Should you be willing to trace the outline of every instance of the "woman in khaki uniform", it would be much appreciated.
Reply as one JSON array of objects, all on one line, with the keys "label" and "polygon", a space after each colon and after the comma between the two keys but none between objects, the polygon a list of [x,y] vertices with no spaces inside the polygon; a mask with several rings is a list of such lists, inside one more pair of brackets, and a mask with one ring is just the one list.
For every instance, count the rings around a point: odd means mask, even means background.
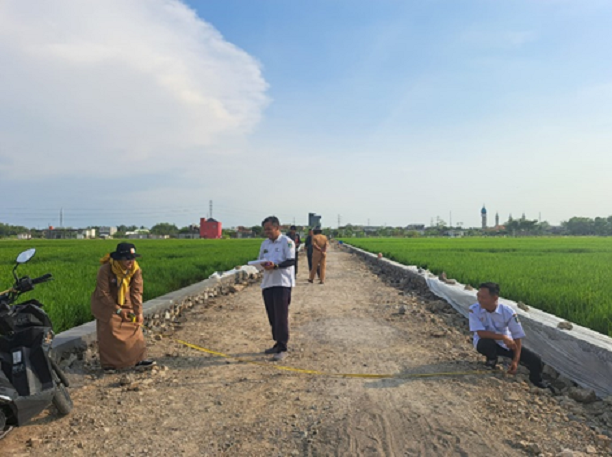
[{"label": "woman in khaki uniform", "polygon": [[96,289],[93,293],[91,303],[91,309],[96,321],[98,346],[101,366],[105,369],[118,369],[137,366],[142,367],[153,365],[153,361],[145,359],[146,355],[146,347],[141,327],[143,321],[142,306],[143,281],[141,269],[135,259],[141,255],[136,254],[134,245],[130,243],[119,243],[115,252],[108,254],[101,259],[102,265],[99,270],[97,277]]},{"label": "woman in khaki uniform", "polygon": [[316,274],[319,273],[320,283],[324,285],[326,270],[326,258],[329,242],[327,238],[320,229],[315,229],[312,239],[313,254],[312,259],[312,266],[308,282],[312,283]]}]

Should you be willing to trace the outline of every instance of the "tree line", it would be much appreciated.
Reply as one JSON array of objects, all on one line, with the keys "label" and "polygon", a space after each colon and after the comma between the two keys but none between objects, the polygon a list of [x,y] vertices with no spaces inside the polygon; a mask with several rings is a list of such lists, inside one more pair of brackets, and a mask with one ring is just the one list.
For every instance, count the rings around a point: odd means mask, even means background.
[{"label": "tree line", "polygon": [[[439,219],[435,226],[424,227],[420,230],[401,227],[367,227],[349,224],[335,229],[328,228],[324,229],[324,233],[336,237],[408,237],[431,236],[547,236],[555,235],[570,236],[612,236],[612,216],[591,218],[585,217],[573,217],[556,227],[552,226],[546,221],[531,220],[523,218],[517,219],[510,219],[502,225],[485,229],[452,227]],[[146,229],[153,235],[177,237],[183,234],[195,235],[199,233],[199,225],[193,224],[180,228],[173,223],[164,222],[153,225],[149,230],[145,226],[128,225],[118,225],[114,238],[124,238],[128,232],[132,232],[142,229]],[[43,230],[35,229],[29,229],[23,226],[0,223],[0,238],[14,238],[21,234],[30,234],[33,238],[44,237]],[[263,232],[261,226],[257,225],[248,228],[251,237],[263,237]],[[223,238],[233,238],[238,236],[236,229],[223,229]],[[54,230],[67,230],[60,227]],[[92,226],[88,228],[100,229]]]},{"label": "tree line", "polygon": [[557,226],[553,226],[546,221],[531,220],[525,218],[515,219],[511,218],[503,224],[495,227],[481,228],[466,228],[450,226],[440,219],[435,225],[424,227],[420,231],[410,227],[369,227],[350,225],[331,230],[333,235],[339,237],[382,237],[457,236],[578,236],[612,236],[612,215],[606,218],[602,217],[589,218],[585,217],[573,217]]},{"label": "tree line", "polygon": [[612,236],[612,216],[608,216],[607,218],[597,217],[593,219],[584,217],[574,217],[565,222],[562,223],[562,226],[568,235],[585,235],[608,236]]}]

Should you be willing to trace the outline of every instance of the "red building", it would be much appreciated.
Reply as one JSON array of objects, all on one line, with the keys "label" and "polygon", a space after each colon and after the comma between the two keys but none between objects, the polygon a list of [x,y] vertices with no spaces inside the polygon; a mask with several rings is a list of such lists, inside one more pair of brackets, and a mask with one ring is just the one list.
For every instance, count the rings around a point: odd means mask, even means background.
[{"label": "red building", "polygon": [[222,223],[212,218],[208,219],[204,218],[200,218],[200,238],[215,239],[220,239],[222,236]]}]

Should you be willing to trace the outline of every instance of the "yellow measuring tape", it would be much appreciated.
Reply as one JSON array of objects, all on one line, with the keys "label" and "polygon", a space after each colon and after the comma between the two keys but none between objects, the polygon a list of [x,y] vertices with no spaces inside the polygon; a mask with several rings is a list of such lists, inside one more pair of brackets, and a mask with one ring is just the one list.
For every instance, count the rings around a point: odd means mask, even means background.
[{"label": "yellow measuring tape", "polygon": [[444,377],[455,376],[478,375],[490,374],[490,371],[477,370],[453,372],[421,373],[389,374],[366,374],[344,373],[336,373],[324,372],[316,370],[309,370],[255,361],[239,358],[215,351],[210,350],[178,339],[171,339],[175,342],[196,350],[221,357],[236,360],[240,362],[285,371],[307,374],[331,377],[356,378],[383,379],[429,378],[430,377]]}]

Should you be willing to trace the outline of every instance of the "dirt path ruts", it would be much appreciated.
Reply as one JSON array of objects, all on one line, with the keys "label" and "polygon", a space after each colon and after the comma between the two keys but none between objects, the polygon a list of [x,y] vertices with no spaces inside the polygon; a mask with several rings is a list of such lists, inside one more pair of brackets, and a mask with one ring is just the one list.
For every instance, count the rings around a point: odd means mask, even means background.
[{"label": "dirt path ruts", "polygon": [[[486,456],[555,455],[564,448],[605,454],[603,445],[585,422],[568,419],[568,411],[547,393],[530,387],[523,376],[511,377],[496,375],[377,380],[310,376],[233,362],[189,349],[166,339],[159,341],[149,338],[150,353],[164,368],[152,372],[104,375],[81,365],[82,374],[72,374],[75,409],[72,415],[59,419],[52,412],[13,432],[0,443],[1,456],[205,456]],[[345,252],[331,251],[328,262],[328,278],[325,285],[307,284],[304,260],[291,306],[291,351],[285,365],[330,372],[377,373],[442,372],[481,369],[480,359],[473,351],[464,327],[449,326],[447,316],[430,311],[426,301],[388,286],[359,260]],[[270,360],[260,352],[271,345],[260,289],[252,285],[241,292],[192,309],[175,337],[215,350],[260,361]],[[404,316],[397,313],[400,303],[409,308]]]}]

